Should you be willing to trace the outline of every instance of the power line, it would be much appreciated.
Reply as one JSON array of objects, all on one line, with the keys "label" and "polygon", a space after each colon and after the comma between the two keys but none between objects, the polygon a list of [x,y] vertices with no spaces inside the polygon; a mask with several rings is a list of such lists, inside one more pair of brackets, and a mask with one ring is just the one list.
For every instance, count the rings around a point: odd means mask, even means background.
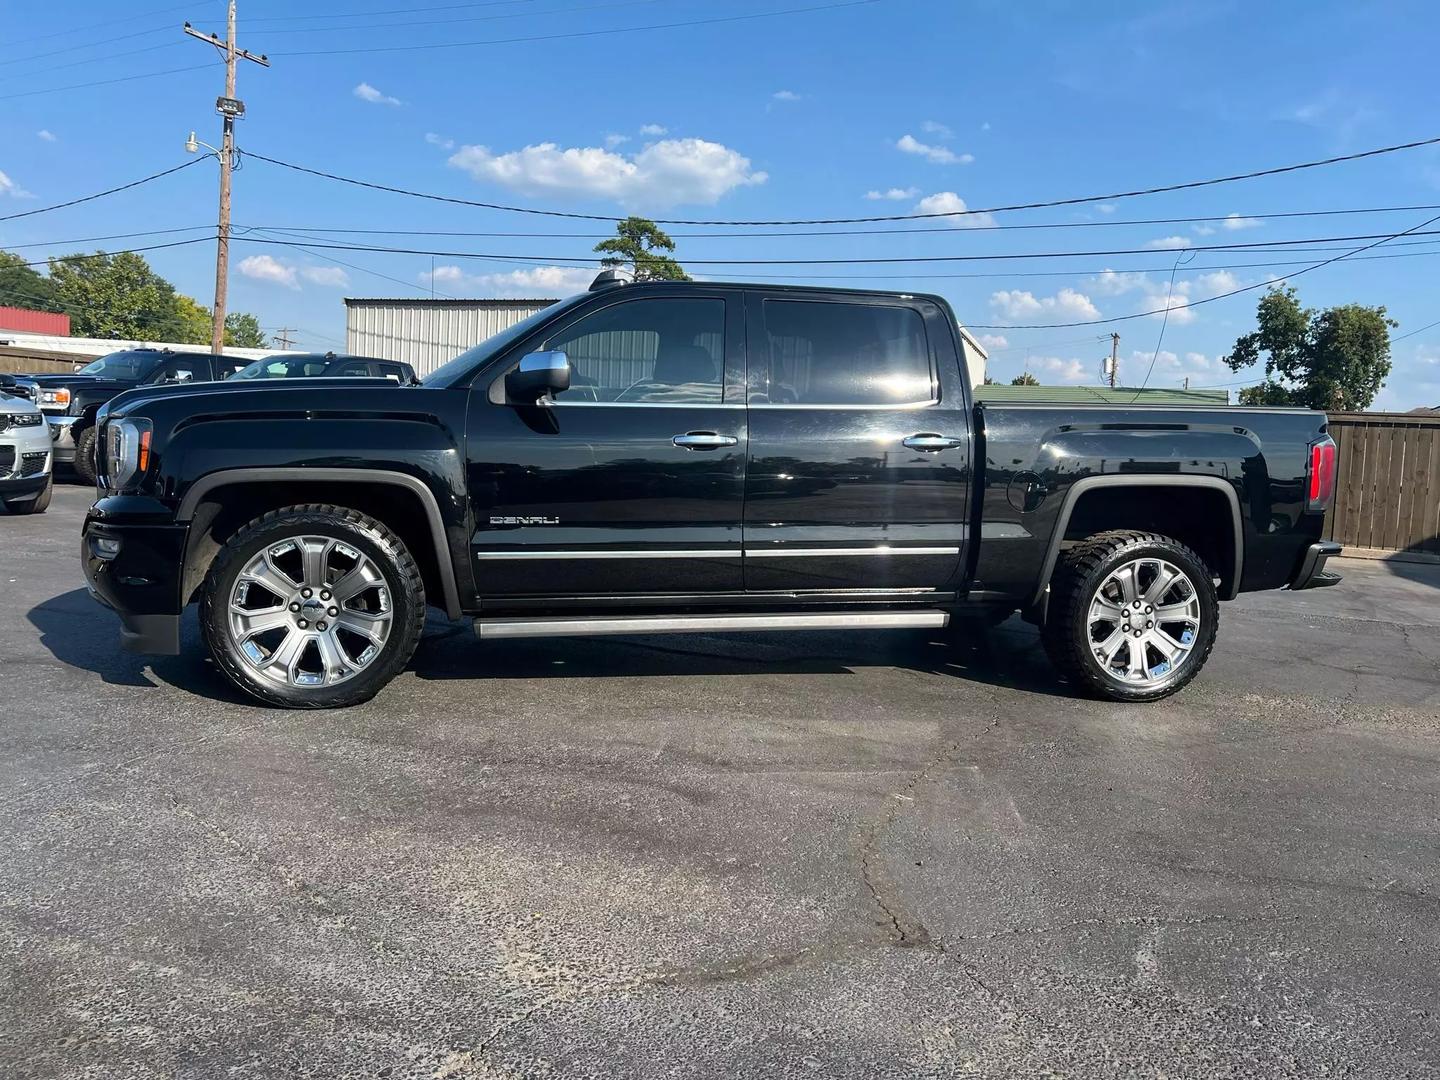
[{"label": "power line", "polygon": [[[1173,249],[1128,248],[1082,251],[999,253],[932,256],[894,256],[849,258],[685,259],[688,266],[750,266],[787,265],[810,266],[839,265],[888,265],[910,263],[982,262],[1024,259],[1054,259],[1146,254],[1168,254]],[[326,249],[473,259],[506,262],[532,262],[589,265],[599,262],[595,254],[570,256],[554,255],[488,253],[370,245],[325,243],[316,241],[316,246]],[[1339,243],[1378,239],[1383,242],[1405,235],[1440,235],[1440,230],[1407,231],[1391,234],[1368,234],[1283,241],[1272,241],[1214,245],[1196,245],[1182,250],[1189,252],[1214,251],[1264,251],[1276,248],[1293,248],[1316,244]],[[293,242],[273,239],[266,242],[289,246],[300,246]]]},{"label": "power line", "polygon": [[[696,226],[783,226],[857,224],[911,220],[952,218],[1100,202],[1192,189],[1321,167],[1440,143],[1438,136],[1341,156],[1214,178],[1114,193],[954,211],[845,218],[750,220],[654,219],[656,224]],[[307,167],[245,150],[246,156],[298,172],[355,186],[439,202],[516,213],[576,220],[617,222],[623,219],[614,216],[521,207],[423,192],[358,179]]]},{"label": "power line", "polygon": [[[1346,253],[1329,258],[1273,280],[1260,282],[1194,301],[1187,301],[1186,308],[1191,308],[1262,288],[1269,287],[1295,278],[1374,248],[1405,235],[1412,234],[1440,220],[1439,214],[1408,229],[1380,239]],[[1102,319],[1046,324],[1028,324],[1024,328],[1062,328],[1097,325],[1131,320],[1166,313],[1168,318],[1169,307],[1167,302],[1167,308]],[[968,329],[1017,329],[1022,328],[995,324],[966,323]]]},{"label": "power line", "polygon": [[47,40],[77,32],[82,32],[135,21],[152,16],[166,14],[194,6],[193,0],[186,3],[129,15],[122,18],[102,21],[77,28],[70,28],[15,41],[9,42],[9,46],[23,45],[43,40]]},{"label": "power line", "polygon": [[341,26],[331,25],[256,30],[256,36],[330,33],[378,29],[414,29],[460,24],[521,18],[533,18],[553,14],[599,11],[659,3],[665,0],[618,0],[612,2],[556,8],[510,12],[499,14],[451,19],[417,20],[413,19],[398,22],[368,23]]},{"label": "power line", "polygon": [[[422,286],[393,277],[361,265],[351,263],[312,251],[308,248],[296,245],[296,249],[310,255],[315,258],[343,267],[374,276],[427,294],[436,293],[449,299],[457,298],[433,287],[433,281],[430,287]],[[234,237],[238,240],[247,237]],[[263,232],[263,230],[252,230],[258,232]]]},{"label": "power line", "polygon": [[23,212],[0,216],[0,222],[21,219],[89,202],[146,184],[198,164],[200,159],[189,160],[171,168],[125,184],[64,202]]},{"label": "power line", "polygon": [[[1009,231],[1186,224],[1195,223],[1223,222],[1232,216],[1255,221],[1279,219],[1440,210],[1440,203],[1416,205],[1232,215],[1219,215],[1164,218],[973,225],[965,227],[964,232]],[[302,226],[262,226],[252,228],[278,232],[299,232],[368,235],[441,236],[457,237],[597,240],[613,238],[613,233],[550,233],[499,231],[440,230]],[[747,232],[671,233],[671,239],[804,238],[831,236],[941,235],[957,236],[955,226],[936,227]]]},{"label": "power line", "polygon": [[37,267],[47,267],[51,261],[60,262],[109,258],[123,254],[136,253],[173,248],[208,242],[212,237],[202,236],[189,239],[106,252],[100,251],[93,253],[79,253],[43,260],[12,264],[16,266]]},{"label": "power line", "polygon": [[395,14],[416,14],[437,11],[464,10],[531,3],[536,0],[484,0],[484,2],[441,5],[437,6],[380,10],[360,12],[336,12],[304,15],[260,17],[252,21],[256,23],[311,21],[371,17]]},{"label": "power line", "polygon": [[1436,326],[1440,326],[1440,320],[1425,325],[1401,335],[1395,336],[1390,339],[1392,343],[1403,340],[1416,335],[1432,328]]},{"label": "power line", "polygon": [[179,73],[211,69],[211,64],[203,64],[179,67],[120,77],[12,93],[0,96],[0,101],[56,93],[64,91],[110,85],[154,78]]},{"label": "power line", "polygon": [[[171,29],[169,24],[123,35],[108,37],[94,41],[70,45],[46,52],[0,60],[0,66],[36,60],[94,47],[108,46],[114,43],[151,35]],[[130,50],[124,50],[127,56]]]},{"label": "power line", "polygon": [[179,233],[214,229],[213,225],[200,226],[152,230],[120,234],[114,234],[62,240],[3,245],[3,250],[14,250],[39,247],[55,247],[68,244],[76,244],[96,242],[115,239],[129,239],[142,236],[169,235]]},{"label": "power line", "polygon": [[521,36],[502,39],[395,46],[382,46],[342,49],[328,49],[282,52],[273,55],[292,57],[388,53],[462,48],[491,45],[588,38],[688,27],[721,24],[809,13],[875,4],[882,0],[842,0],[838,2],[771,11],[628,27]]},{"label": "power line", "polygon": [[[1131,404],[1135,403],[1147,387],[1162,346],[1172,306],[1174,279],[1186,253],[1181,252],[1177,257],[1170,276],[1162,321],[1156,345],[1152,353],[1149,366],[1141,385],[1132,399]],[[1119,362],[1112,347],[1112,387],[1114,386],[1115,368]],[[1112,341],[1118,346],[1119,334],[1112,335]]]}]

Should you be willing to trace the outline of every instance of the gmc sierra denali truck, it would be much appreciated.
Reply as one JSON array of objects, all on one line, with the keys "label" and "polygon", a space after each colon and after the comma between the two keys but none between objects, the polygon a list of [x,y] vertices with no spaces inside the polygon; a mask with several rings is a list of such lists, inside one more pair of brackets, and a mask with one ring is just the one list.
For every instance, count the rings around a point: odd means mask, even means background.
[{"label": "gmc sierra denali truck", "polygon": [[367,700],[405,667],[419,640],[427,604],[473,621],[479,638],[890,627],[941,628],[1021,613],[1040,627],[1048,654],[1075,689],[1122,701],[1151,701],[1178,690],[1198,674],[1216,639],[1219,603],[1244,591],[1335,584],[1321,522],[1334,487],[1335,453],[1322,413],[1283,409],[1018,405],[974,406],[965,367],[965,336],[939,296],[700,282],[631,283],[608,271],[585,293],[557,303],[469,350],[411,387],[358,379],[233,382],[200,387],[142,387],[117,396],[100,414],[100,496],[83,525],[82,560],[93,594],[120,614],[122,644],[134,651],[177,654],[184,607],[198,601],[201,630],[217,666],[240,687],[269,704],[336,707]]}]

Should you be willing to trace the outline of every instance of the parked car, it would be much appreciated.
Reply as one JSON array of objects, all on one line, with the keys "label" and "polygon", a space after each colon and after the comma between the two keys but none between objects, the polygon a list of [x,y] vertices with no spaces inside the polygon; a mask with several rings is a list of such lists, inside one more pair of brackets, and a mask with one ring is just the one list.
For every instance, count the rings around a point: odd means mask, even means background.
[{"label": "parked car", "polygon": [[913,627],[939,632],[954,621],[1024,612],[1072,687],[1119,701],[1152,701],[1195,678],[1215,643],[1220,603],[1244,591],[1335,584],[1325,562],[1341,549],[1320,539],[1336,469],[1324,414],[1294,409],[973,404],[956,317],[940,296],[704,282],[630,283],[603,273],[589,292],[557,303],[478,345],[409,388],[358,380],[260,380],[194,388],[146,387],[117,396],[101,413],[102,496],[85,520],[82,559],[93,594],[120,614],[122,644],[135,651],[176,654],[182,609],[198,600],[204,637],[219,669],[251,695],[282,707],[344,706],[368,699],[405,667],[419,639],[427,604],[473,621],[481,639],[568,635]]},{"label": "parked car", "polygon": [[45,512],[50,503],[53,483],[51,438],[43,414],[33,401],[17,392],[17,381],[9,375],[0,377],[0,502],[10,514],[36,514]]},{"label": "parked car", "polygon": [[23,377],[33,397],[44,412],[50,427],[56,463],[73,465],[77,474],[88,483],[95,484],[96,417],[99,409],[115,395],[135,386],[205,382],[222,379],[235,372],[235,360],[206,353],[189,353],[150,349],[129,349],[102,356],[71,374],[36,374]]},{"label": "parked car", "polygon": [[376,358],[328,352],[296,355],[290,354],[257,360],[231,375],[230,379],[240,381],[305,377],[366,377],[387,379],[407,386],[419,383],[414,370],[409,364]]}]

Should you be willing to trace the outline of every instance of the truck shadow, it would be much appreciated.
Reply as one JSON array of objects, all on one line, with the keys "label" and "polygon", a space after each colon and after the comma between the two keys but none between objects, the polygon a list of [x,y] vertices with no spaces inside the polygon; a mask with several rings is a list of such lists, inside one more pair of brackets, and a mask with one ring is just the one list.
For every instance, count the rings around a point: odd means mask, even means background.
[{"label": "truck shadow", "polygon": [[478,641],[469,627],[432,621],[409,669],[426,680],[474,679],[529,680],[564,678],[629,678],[691,676],[818,674],[852,675],[858,668],[895,667],[1053,696],[1071,696],[1041,652],[1036,630],[1015,617],[1001,627],[970,633],[939,634],[927,631],[841,631],[664,636],[657,635]]},{"label": "truck shadow", "polygon": [[258,704],[231,686],[212,666],[194,621],[193,609],[182,623],[181,655],[169,658],[126,653],[118,646],[118,618],[95,602],[84,588],[58,595],[30,609],[26,617],[39,633],[42,644],[57,660],[68,666],[97,674],[106,684],[136,687],[173,686],[205,698],[240,704]]},{"label": "truck shadow", "polygon": [[[851,674],[860,669],[888,666],[1054,696],[1069,695],[1044,658],[1034,629],[1015,617],[1002,627],[966,634],[941,634],[925,631],[833,631],[792,634],[752,634],[565,638],[480,642],[467,623],[453,624],[433,614],[408,669],[424,680],[533,680],[563,678],[633,678],[732,675]],[[133,687],[171,686],[205,699],[258,708],[265,707],[233,687],[214,667],[199,634],[192,607],[182,621],[181,656],[165,657],[134,655],[119,649],[117,618],[94,602],[84,589],[75,589],[35,606],[26,614],[45,648],[62,664],[97,674],[106,684]]]}]

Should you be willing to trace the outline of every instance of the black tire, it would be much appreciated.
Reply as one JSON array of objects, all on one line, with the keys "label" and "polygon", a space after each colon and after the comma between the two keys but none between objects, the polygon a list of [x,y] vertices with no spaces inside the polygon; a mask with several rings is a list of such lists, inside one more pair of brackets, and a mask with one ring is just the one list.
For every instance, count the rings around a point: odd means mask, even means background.
[{"label": "black tire", "polygon": [[[401,539],[382,523],[353,509],[330,505],[305,504],[281,508],[251,521],[230,538],[212,564],[203,588],[200,615],[203,637],[216,664],[237,687],[269,704],[289,708],[341,708],[369,700],[407,665],[419,641],[425,618],[425,593],[420,569]],[[297,536],[323,536],[337,540],[367,556],[382,573],[394,612],[390,634],[377,656],[362,670],[339,684],[312,687],[284,686],[265,680],[240,653],[230,634],[228,622],[229,599],[237,577],[256,553],[280,540]]]},{"label": "black tire", "polygon": [[98,429],[93,424],[81,431],[75,439],[75,451],[74,470],[85,483],[94,486],[97,480],[97,467],[96,452]]},{"label": "black tire", "polygon": [[27,515],[44,513],[50,504],[53,490],[53,472],[47,479],[44,488],[35,496],[21,500],[4,500],[4,506],[8,513],[15,515]]},{"label": "black tire", "polygon": [[[1156,533],[1136,531],[1112,531],[1091,536],[1063,553],[1052,578],[1049,614],[1041,638],[1050,659],[1070,684],[1089,694],[1115,701],[1148,702],[1171,695],[1185,686],[1200,672],[1212,651],[1218,628],[1218,598],[1210,570],[1196,552],[1171,538]],[[1193,585],[1200,610],[1200,624],[1197,637],[1183,663],[1157,685],[1144,688],[1126,686],[1110,676],[1095,655],[1089,622],[1090,603],[1113,570],[1134,559],[1161,558],[1184,572]]]}]

